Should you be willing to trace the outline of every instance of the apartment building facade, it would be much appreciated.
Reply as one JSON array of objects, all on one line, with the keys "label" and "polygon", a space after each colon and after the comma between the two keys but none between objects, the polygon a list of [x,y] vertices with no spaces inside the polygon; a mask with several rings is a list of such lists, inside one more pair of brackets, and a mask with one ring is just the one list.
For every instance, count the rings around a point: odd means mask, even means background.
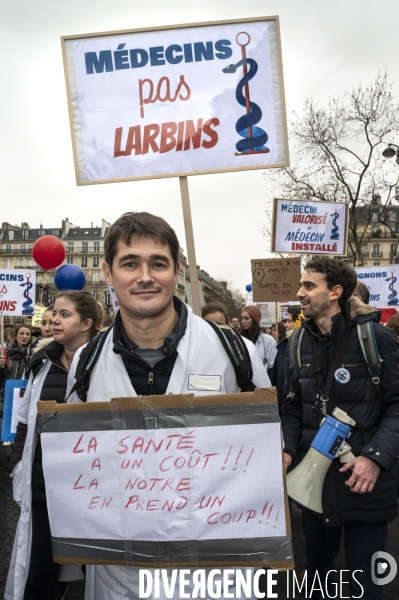
[{"label": "apartment building facade", "polygon": [[[38,287],[36,302],[41,302],[47,304],[54,302],[57,292],[54,282],[55,269],[44,271],[34,260],[32,256],[32,249],[35,242],[41,237],[48,235],[57,236],[63,243],[66,250],[66,257],[63,264],[73,264],[82,268],[86,277],[85,291],[90,292],[96,299],[102,303],[108,313],[112,313],[112,302],[102,269],[104,258],[104,239],[110,224],[102,218],[101,226],[75,227],[66,217],[62,222],[60,227],[45,227],[41,226],[37,229],[30,228],[27,222],[23,222],[20,227],[3,221],[0,231],[0,267],[8,269],[21,269],[28,268],[36,270]],[[187,260],[182,249],[179,251],[180,268],[176,290],[176,295],[184,302],[186,301],[185,286],[185,276],[187,264]],[[24,318],[16,318],[17,321]]]}]

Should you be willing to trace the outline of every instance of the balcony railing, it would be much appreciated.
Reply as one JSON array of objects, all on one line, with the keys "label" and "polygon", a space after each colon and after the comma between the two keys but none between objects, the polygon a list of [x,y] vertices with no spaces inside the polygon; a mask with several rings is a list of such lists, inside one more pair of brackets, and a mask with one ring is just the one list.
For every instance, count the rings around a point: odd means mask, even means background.
[{"label": "balcony railing", "polygon": [[95,247],[93,244],[86,246],[88,247],[83,247],[83,245],[76,245],[72,248],[66,247],[66,250],[67,254],[73,254],[90,253],[94,253],[103,254],[103,250],[100,248]]},{"label": "balcony railing", "polygon": [[383,252],[372,252],[372,258],[383,258]]},{"label": "balcony railing", "polygon": [[32,249],[21,249],[13,248],[11,249],[0,249],[0,254],[13,255],[13,254],[26,255],[32,255]]},{"label": "balcony railing", "polygon": [[399,232],[395,231],[394,232],[388,231],[377,230],[376,232],[367,232],[364,237],[366,237],[370,239],[395,239],[399,236]]}]

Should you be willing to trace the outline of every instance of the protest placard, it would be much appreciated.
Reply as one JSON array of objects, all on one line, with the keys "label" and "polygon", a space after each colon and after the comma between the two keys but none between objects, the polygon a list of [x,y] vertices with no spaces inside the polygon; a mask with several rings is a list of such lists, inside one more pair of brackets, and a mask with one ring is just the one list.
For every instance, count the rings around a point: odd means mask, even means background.
[{"label": "protest placard", "polygon": [[60,405],[50,402],[39,402],[38,406],[46,489],[55,561],[63,563],[90,563],[127,564],[156,567],[195,565],[260,565],[283,569],[292,568],[293,563],[290,526],[286,500],[282,462],[281,433],[274,389],[258,389],[253,393],[198,396],[193,395],[123,398],[102,402]]},{"label": "protest placard", "polygon": [[277,302],[282,301],[297,300],[297,293],[299,289],[299,282],[301,275],[301,262],[300,258],[273,258],[269,259],[251,259],[251,265],[252,277],[253,299],[255,303],[262,302]]},{"label": "protest placard", "polygon": [[289,161],[278,16],[257,18],[70,36],[63,37],[62,41],[77,183],[82,184],[263,168],[287,165]]},{"label": "protest placard", "polygon": [[12,269],[0,269],[0,316],[30,316],[34,314],[36,273],[36,270]]},{"label": "protest placard", "polygon": [[347,254],[348,209],[348,204],[340,203],[274,198],[273,217],[272,252],[333,255],[339,256]]},{"label": "protest placard", "polygon": [[275,324],[276,320],[276,304],[273,302],[264,302],[260,303],[256,303],[261,312],[261,316],[260,327],[269,327],[274,324]]},{"label": "protest placard", "polygon": [[42,319],[43,315],[47,308],[47,307],[40,305],[36,304],[34,310],[34,314],[32,317],[32,321],[31,323],[32,327],[40,327],[42,323]]},{"label": "protest placard", "polygon": [[28,382],[28,380],[17,380],[9,379],[5,381],[4,398],[4,404],[1,434],[1,441],[6,442],[13,442],[15,437],[16,429],[18,421],[17,417]]},{"label": "protest placard", "polygon": [[366,285],[370,293],[370,303],[377,308],[390,307],[399,308],[399,300],[398,293],[399,287],[397,283],[399,276],[399,265],[388,265],[384,266],[362,267],[355,267],[359,280]]}]

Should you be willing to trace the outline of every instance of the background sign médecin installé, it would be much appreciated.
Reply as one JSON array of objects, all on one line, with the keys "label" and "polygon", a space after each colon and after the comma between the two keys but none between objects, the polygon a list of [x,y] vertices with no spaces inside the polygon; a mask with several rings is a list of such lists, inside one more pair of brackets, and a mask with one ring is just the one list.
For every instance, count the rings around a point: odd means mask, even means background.
[{"label": "background sign m\u00e9decin install\u00e9", "polygon": [[62,43],[72,132],[77,183],[81,184],[208,173],[285,166],[289,164],[278,16],[165,27],[62,37]]}]

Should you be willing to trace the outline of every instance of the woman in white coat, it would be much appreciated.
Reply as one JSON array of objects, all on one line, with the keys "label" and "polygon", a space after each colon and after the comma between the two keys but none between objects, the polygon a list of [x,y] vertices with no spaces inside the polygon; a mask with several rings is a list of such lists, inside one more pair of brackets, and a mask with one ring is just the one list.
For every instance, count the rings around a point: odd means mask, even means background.
[{"label": "woman in white coat", "polygon": [[240,331],[240,335],[254,343],[258,354],[266,370],[269,374],[273,365],[277,350],[275,341],[272,336],[262,333],[260,325],[261,317],[261,310],[255,305],[250,305],[246,307],[242,313],[242,326]]},{"label": "woman in white coat", "polygon": [[30,373],[28,385],[18,417],[18,424],[14,447],[9,466],[13,471],[14,498],[21,506],[21,514],[17,529],[5,593],[5,600],[57,600],[62,596],[57,591],[56,583],[61,568],[59,564],[52,562],[51,535],[48,517],[42,464],[41,445],[37,430],[37,400],[50,400],[65,401],[68,372],[76,351],[96,334],[102,323],[103,315],[98,304],[91,295],[85,292],[62,292],[57,298],[52,313],[52,323],[54,340],[35,354],[28,366]]}]

